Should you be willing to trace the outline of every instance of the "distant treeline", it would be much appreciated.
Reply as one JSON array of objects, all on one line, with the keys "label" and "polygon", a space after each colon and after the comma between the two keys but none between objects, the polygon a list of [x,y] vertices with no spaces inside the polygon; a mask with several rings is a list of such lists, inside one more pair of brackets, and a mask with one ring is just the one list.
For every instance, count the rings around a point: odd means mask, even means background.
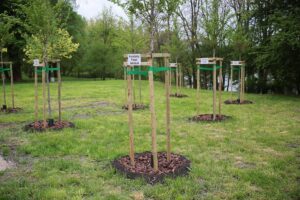
[{"label": "distant treeline", "polygon": [[[67,30],[72,37],[73,42],[81,44],[77,50],[70,59],[62,59],[63,75],[78,77],[104,78],[122,78],[123,72],[123,54],[133,52],[141,53],[154,52],[169,52],[172,56],[171,62],[177,62],[182,63],[184,75],[190,78],[188,83],[192,84],[192,79],[196,74],[196,68],[195,59],[199,57],[212,57],[214,52],[216,56],[224,58],[224,77],[229,74],[229,68],[230,60],[237,60],[241,59],[246,61],[246,90],[250,92],[263,93],[271,92],[289,94],[300,94],[300,9],[298,0],[277,1],[259,0],[192,0],[188,1],[176,0],[148,0],[144,1],[132,0],[111,1],[122,6],[128,15],[128,20],[117,17],[108,7],[95,19],[87,21],[76,12],[77,7],[76,0],[44,0],[49,2],[49,11],[54,11],[58,26]],[[10,60],[14,62],[14,71],[16,80],[22,80],[22,75],[30,77],[33,73],[33,69],[24,53],[26,42],[26,37],[36,30],[29,30],[27,25],[29,20],[23,8],[42,0],[6,0],[0,2],[0,33],[1,39],[0,48],[7,47],[9,53],[3,53],[3,60]],[[201,73],[202,84],[205,88],[211,80],[209,71]],[[4,37],[8,35],[2,27],[7,26],[11,37]]]}]

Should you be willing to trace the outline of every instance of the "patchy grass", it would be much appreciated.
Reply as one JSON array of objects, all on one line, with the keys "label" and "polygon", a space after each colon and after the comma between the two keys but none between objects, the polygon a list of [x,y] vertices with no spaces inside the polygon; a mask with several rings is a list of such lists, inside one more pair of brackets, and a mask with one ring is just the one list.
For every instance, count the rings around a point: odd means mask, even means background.
[{"label": "patchy grass", "polygon": [[[172,152],[186,155],[192,162],[190,176],[166,180],[165,184],[149,185],[142,180],[129,180],[116,173],[111,166],[111,161],[118,156],[128,154],[128,137],[127,114],[121,107],[124,103],[125,96],[123,86],[123,81],[67,81],[63,83],[63,118],[75,122],[76,128],[59,131],[52,131],[41,133],[28,133],[21,130],[25,124],[33,121],[34,117],[34,90],[33,83],[16,84],[16,105],[25,109],[19,114],[0,114],[0,150],[1,154],[17,163],[17,167],[0,173],[0,199],[151,199],[296,199],[300,199],[300,174],[299,170],[300,160],[300,103],[299,98],[271,95],[246,95],[247,99],[254,101],[252,105],[223,105],[223,114],[233,116],[230,120],[218,123],[199,123],[189,122],[188,118],[196,114],[195,90],[184,89],[183,93],[190,97],[181,99],[171,98],[172,128]],[[151,150],[150,120],[149,110],[134,111],[135,141],[136,152]],[[165,150],[165,106],[164,89],[162,83],[156,83],[156,107],[158,123],[158,146],[160,151]],[[201,113],[211,113],[212,97],[211,91],[201,91]],[[148,83],[143,81],[143,98],[146,104],[149,104]],[[56,85],[52,83],[53,106],[56,110]],[[230,95],[225,93],[221,99],[227,100]]]}]

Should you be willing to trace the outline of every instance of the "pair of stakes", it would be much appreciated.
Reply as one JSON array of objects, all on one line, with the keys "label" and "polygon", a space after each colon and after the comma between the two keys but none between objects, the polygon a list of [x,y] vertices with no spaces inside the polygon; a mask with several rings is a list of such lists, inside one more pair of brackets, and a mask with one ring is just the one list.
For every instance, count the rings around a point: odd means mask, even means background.
[{"label": "pair of stakes", "polygon": [[[146,59],[146,62],[141,62],[138,66],[146,66],[148,67],[147,71],[134,70],[135,65],[131,65],[127,62],[124,62],[124,66],[126,67],[127,90],[128,112],[129,136],[130,148],[129,154],[131,166],[135,166],[134,153],[134,134],[132,104],[133,106],[132,77],[137,74],[140,75],[147,75],[149,83],[150,102],[151,124],[152,151],[153,166],[154,171],[158,171],[158,163],[157,140],[156,138],[157,134],[157,126],[155,106],[155,97],[153,75],[156,71],[157,72],[165,71],[165,85],[166,107],[166,126],[167,160],[170,161],[171,159],[170,129],[170,122],[171,124],[170,115],[170,81],[171,75],[170,71],[169,62],[170,54],[166,53],[153,53],[149,54],[141,54],[141,58]],[[163,59],[165,67],[153,67],[153,59]],[[123,57],[128,58],[128,54]]]},{"label": "pair of stakes", "polygon": [[[38,64],[34,64],[34,68],[35,74],[34,73],[35,81],[35,121],[36,125],[39,121],[38,116],[39,109],[38,108],[38,74],[41,73],[42,75],[42,81],[43,111],[43,122],[42,124],[43,128],[47,128],[47,126],[51,126],[54,124],[54,120],[50,118],[48,124],[47,121],[47,114],[46,107],[47,102],[46,93],[46,77],[48,83],[49,79],[49,72],[53,71],[57,71],[58,93],[58,121],[60,124],[62,116],[61,111],[61,75],[60,64],[60,60],[52,60],[51,63],[54,63],[58,66],[55,68],[51,68],[44,64],[46,63]],[[50,87],[49,84],[48,87]],[[47,94],[50,95],[50,93]]]},{"label": "pair of stakes", "polygon": [[[5,111],[9,108],[7,108],[6,91],[6,79],[5,72],[8,71],[10,72],[10,77],[11,93],[12,109],[16,108],[15,107],[14,89],[13,72],[12,62],[2,62],[1,60],[0,64],[1,66],[0,70],[2,78],[3,96],[3,103],[2,110]],[[8,69],[7,66],[5,69],[4,65],[9,65]]]},{"label": "pair of stakes", "polygon": [[[182,92],[183,82],[183,78],[182,67],[180,63],[170,63],[170,67],[175,71],[174,76],[175,76],[176,92],[174,95],[171,96],[178,96],[182,95],[182,94],[181,90]],[[172,82],[172,79],[170,79],[170,82]]]},{"label": "pair of stakes", "polygon": [[219,72],[218,78],[219,80],[219,107],[219,114],[221,117],[222,101],[222,84],[223,80],[222,73],[222,66],[223,58],[216,57],[212,57],[210,58],[198,58],[196,59],[197,69],[197,93],[196,97],[197,105],[197,113],[199,113],[200,109],[200,87],[201,89],[200,80],[200,71],[203,70],[212,71],[213,73],[213,120],[216,120],[216,114],[217,116],[216,110],[217,104],[216,100],[217,96],[217,69]]},{"label": "pair of stakes", "polygon": [[231,95],[230,100],[233,101],[233,81],[234,71],[238,71],[239,87],[239,96],[238,98],[240,103],[243,103],[245,99],[245,61],[231,61],[231,66],[230,64],[231,70],[230,77],[230,81]]},{"label": "pair of stakes", "polygon": [[[213,120],[216,120],[216,107],[217,85],[217,75],[216,73],[218,69],[219,71],[219,77],[218,75],[219,83],[219,115],[221,115],[222,103],[222,87],[223,81],[222,70],[222,66],[223,58],[213,57],[209,58],[198,58],[196,59],[197,69],[197,96],[196,94],[197,102],[197,112],[199,113],[200,106],[199,99],[200,98],[199,94],[201,86],[200,83],[200,70],[214,71],[213,72]],[[239,83],[240,85],[239,90],[239,95],[240,103],[243,103],[245,94],[245,62],[243,61],[231,61],[230,85],[231,89],[231,100],[232,102],[232,97],[233,89],[232,91],[233,79],[234,71],[238,71],[239,73]]]}]

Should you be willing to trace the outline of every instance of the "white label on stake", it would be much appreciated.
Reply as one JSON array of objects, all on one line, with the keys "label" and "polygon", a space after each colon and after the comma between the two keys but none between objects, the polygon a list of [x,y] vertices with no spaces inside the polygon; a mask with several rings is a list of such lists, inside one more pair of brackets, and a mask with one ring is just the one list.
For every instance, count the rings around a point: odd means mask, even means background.
[{"label": "white label on stake", "polygon": [[141,64],[141,54],[128,54],[128,65],[131,66],[140,66]]},{"label": "white label on stake", "polygon": [[200,58],[200,64],[209,64],[209,59],[207,58]]},{"label": "white label on stake", "polygon": [[177,67],[177,63],[170,63],[170,67]]},{"label": "white label on stake", "polygon": [[240,62],[241,61],[231,61],[231,64],[234,65],[241,65]]},{"label": "white label on stake", "polygon": [[33,66],[40,66],[39,61],[39,59],[34,59],[33,62]]}]

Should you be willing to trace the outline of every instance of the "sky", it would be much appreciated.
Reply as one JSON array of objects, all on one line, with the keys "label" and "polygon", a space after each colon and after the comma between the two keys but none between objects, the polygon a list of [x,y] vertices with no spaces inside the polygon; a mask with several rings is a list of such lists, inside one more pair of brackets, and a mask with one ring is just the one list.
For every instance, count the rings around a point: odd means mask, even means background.
[{"label": "sky", "polygon": [[78,0],[76,1],[78,6],[77,11],[79,14],[83,16],[87,19],[91,19],[97,17],[101,12],[104,8],[111,8],[114,15],[117,16],[123,17],[123,18],[127,19],[126,15],[122,8],[112,3],[107,0]]}]

